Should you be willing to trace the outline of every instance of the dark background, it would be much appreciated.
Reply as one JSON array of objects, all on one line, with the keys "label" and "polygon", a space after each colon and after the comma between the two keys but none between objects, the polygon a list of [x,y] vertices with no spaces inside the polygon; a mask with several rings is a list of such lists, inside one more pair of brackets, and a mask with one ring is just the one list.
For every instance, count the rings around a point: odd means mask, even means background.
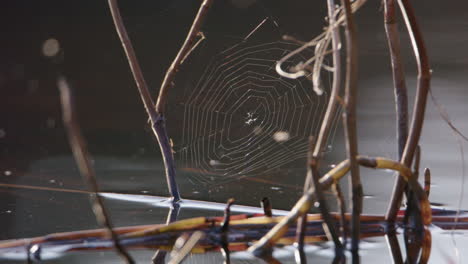
[{"label": "dark background", "polygon": [[[62,124],[55,69],[40,53],[44,40],[56,38],[62,47],[63,61],[59,68],[68,78],[74,88],[81,126],[95,160],[101,187],[105,191],[167,195],[158,147],[146,123],[147,119],[113,25],[106,1],[3,1],[0,8],[0,183],[84,190],[84,186],[74,164]],[[277,40],[285,33],[306,41],[319,34],[324,25],[325,1],[276,1],[233,0],[215,2],[202,29],[209,41],[218,41],[218,49],[208,50],[202,46],[184,66],[171,98],[177,95],[177,85],[183,86],[194,81],[187,72],[196,72],[210,56],[241,40],[265,18],[270,19],[255,36],[259,40]],[[369,1],[357,14],[360,53],[358,122],[361,154],[395,157],[394,120],[391,76],[380,1]],[[467,81],[468,53],[466,48],[468,27],[466,2],[422,1],[412,1],[427,45],[433,71],[432,91],[461,131],[468,131]],[[201,1],[119,1],[122,15],[152,93],[156,95],[165,72],[180,47]],[[96,226],[85,195],[0,187],[0,208],[1,240]],[[434,186],[431,196],[433,201],[449,207],[467,207],[462,191],[464,187],[460,147],[456,138],[440,117],[433,104],[429,103],[422,140],[423,156],[422,165],[432,168]],[[280,193],[267,186],[242,182],[211,193],[181,181],[183,197],[222,202],[233,195],[240,203],[254,205],[265,195],[277,197],[274,204],[287,210],[298,195],[298,191],[288,190]],[[366,194],[365,207],[367,212],[383,212],[393,183],[392,174],[363,170]],[[161,222],[165,213],[146,206],[109,201],[118,225]],[[403,53],[410,93],[414,94],[416,70],[411,48],[400,17]],[[294,174],[287,182],[300,188],[305,170],[295,164],[291,170]],[[343,158],[342,140],[338,138],[329,162],[337,162]],[[168,124],[170,133],[177,133],[181,128],[169,119]],[[168,115],[177,116],[172,111],[169,103]],[[246,189],[253,196],[245,196]],[[270,22],[275,20],[279,27]]]}]

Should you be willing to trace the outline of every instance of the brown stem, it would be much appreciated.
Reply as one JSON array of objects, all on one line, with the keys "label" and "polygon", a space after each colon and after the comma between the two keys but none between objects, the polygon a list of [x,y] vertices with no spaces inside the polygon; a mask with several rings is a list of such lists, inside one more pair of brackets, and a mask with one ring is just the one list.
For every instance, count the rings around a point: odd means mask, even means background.
[{"label": "brown stem", "polygon": [[113,20],[117,33],[120,39],[125,53],[127,57],[128,62],[136,84],[141,98],[143,102],[145,109],[150,118],[153,123],[156,121],[156,113],[153,109],[154,103],[152,99],[146,82],[143,75],[132,44],[129,38],[118,7],[117,0],[108,0],[108,2]]},{"label": "brown stem", "polygon": [[349,0],[341,0],[344,9],[346,22],[346,50],[347,56],[346,63],[345,102],[345,110],[343,115],[347,152],[350,163],[352,204],[351,235],[351,241],[352,263],[360,263],[358,251],[359,249],[360,225],[360,215],[362,211],[362,205],[363,193],[359,173],[359,169],[356,158],[358,152],[356,124],[356,104],[357,88],[358,52],[356,30]]},{"label": "brown stem", "polygon": [[400,247],[397,236],[396,235],[396,231],[392,226],[390,230],[386,233],[385,237],[388,245],[389,247],[391,258],[392,256],[393,263],[398,264],[403,264],[403,258],[401,252]]},{"label": "brown stem", "polygon": [[344,248],[346,248],[348,231],[346,218],[345,213],[346,215],[346,206],[344,198],[339,182],[335,182],[337,183],[333,184],[332,189],[334,193],[337,198],[337,203],[340,210],[340,231],[342,235],[343,247]]},{"label": "brown stem", "polygon": [[306,253],[305,255],[304,246],[305,234],[307,223],[307,213],[305,213],[305,214],[300,217],[299,217],[296,229],[296,252],[295,256],[296,260],[296,263],[301,264],[306,264],[307,262]]},{"label": "brown stem", "polygon": [[[333,123],[337,109],[338,103],[338,96],[340,91],[341,79],[341,66],[340,51],[341,41],[339,32],[339,28],[335,26],[335,0],[328,0],[328,8],[329,26],[333,27],[331,37],[332,35],[333,65],[334,70],[333,73],[333,80],[332,87],[329,100],[322,124],[317,139],[313,153],[313,157],[317,158],[317,162],[319,162],[321,158],[329,136],[330,129]],[[309,183],[305,185],[306,187],[310,185],[310,180]]]},{"label": "brown stem", "polygon": [[[318,137],[310,159],[313,159],[315,164],[315,173],[317,169],[329,136],[330,129],[333,123],[338,104],[337,97],[338,97],[341,83],[341,68],[340,49],[341,41],[338,27],[335,26],[335,0],[328,0],[328,11],[329,25],[331,28],[333,59],[333,82],[330,97]],[[336,237],[336,231],[333,223],[327,221],[327,225],[333,226],[330,231],[333,235],[333,239],[335,242],[335,249],[342,248],[340,241]],[[313,176],[310,165],[309,167],[309,172],[304,185],[304,193],[308,190],[311,185]],[[298,234],[302,234],[303,224],[306,220],[306,215],[301,217],[298,224]],[[298,247],[301,248],[303,243],[303,236],[298,235]],[[325,208],[321,208],[322,214],[325,210],[327,215],[329,211]],[[314,180],[316,181],[320,180],[318,178]],[[320,202],[320,205],[324,204],[325,203]],[[316,182],[314,185],[317,186]]]},{"label": "brown stem", "polygon": [[[337,258],[344,257],[343,252],[343,247],[339,239],[336,229],[336,224],[334,220],[330,215],[323,192],[322,187],[319,181],[320,180],[320,176],[318,171],[316,159],[312,156],[312,152],[309,155],[309,159],[308,174],[312,177],[313,188],[315,188],[316,199],[319,205],[319,208],[323,218],[324,222],[324,229],[326,234],[330,241],[334,241],[336,256]],[[312,150],[313,145],[311,145]]]},{"label": "brown stem", "polygon": [[395,0],[384,0],[384,22],[390,54],[392,69],[394,88],[396,113],[397,129],[398,155],[399,161],[402,157],[408,133],[408,101],[407,90],[405,80],[404,69],[401,56],[400,40],[398,28],[398,24],[396,23],[395,10],[396,5]]},{"label": "brown stem", "polygon": [[[423,38],[416,20],[413,8],[408,0],[399,0],[398,2],[405,21],[406,26],[410,36],[418,68],[418,80],[416,96],[410,130],[401,161],[404,165],[409,167],[412,162],[414,153],[419,142],[424,119],[428,92],[430,87],[430,68],[427,54]],[[386,218],[390,223],[394,223],[400,206],[405,185],[402,177],[398,177],[394,186],[390,204],[386,214]]]},{"label": "brown stem", "polygon": [[117,252],[126,263],[134,263],[132,258],[121,244],[120,244],[118,236],[112,229],[112,224],[102,198],[99,194],[99,187],[96,179],[95,172],[91,164],[91,158],[86,146],[85,140],[81,133],[76,114],[70,89],[68,83],[64,77],[59,77],[57,84],[60,91],[63,117],[63,121],[67,131],[70,144],[77,164],[81,174],[88,185],[88,188],[94,193],[89,196],[94,213],[98,223],[106,228],[113,242]]},{"label": "brown stem", "polygon": [[424,173],[424,189],[426,193],[426,194],[429,198],[430,193],[431,183],[431,173],[429,168],[425,168]]},{"label": "brown stem", "polygon": [[181,199],[175,177],[176,177],[175,166],[172,153],[172,149],[166,129],[164,114],[164,110],[166,103],[168,91],[173,86],[173,82],[180,65],[190,52],[194,45],[204,18],[212,1],[213,0],[205,0],[202,4],[199,10],[186,39],[175,59],[169,68],[162,83],[156,105],[154,110],[153,106],[154,104],[149,93],[149,90],[142,73],[133,48],[123,23],[117,4],[117,0],[108,0],[109,5],[116,29],[120,38],[141,97],[152,124],[152,128],[153,132],[157,138],[163,157],[165,167],[166,177],[170,193],[175,203]]},{"label": "brown stem", "polygon": [[203,21],[206,16],[210,6],[211,6],[213,0],[204,0],[200,7],[191,27],[185,40],[183,44],[176,57],[167,71],[164,79],[162,83],[156,105],[156,111],[162,115],[165,109],[167,98],[168,93],[170,88],[174,85],[174,80],[176,75],[183,60],[190,51],[194,44],[200,31]]},{"label": "brown stem", "polygon": [[261,206],[264,212],[264,215],[268,217],[272,217],[272,206],[270,201],[268,197],[264,197],[261,201]]}]

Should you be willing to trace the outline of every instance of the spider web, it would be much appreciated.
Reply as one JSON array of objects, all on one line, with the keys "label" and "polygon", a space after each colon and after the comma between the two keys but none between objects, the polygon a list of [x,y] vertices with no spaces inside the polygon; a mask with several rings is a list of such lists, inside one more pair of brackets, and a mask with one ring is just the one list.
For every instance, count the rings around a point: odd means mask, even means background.
[{"label": "spider web", "polygon": [[[217,185],[248,177],[257,177],[278,169],[290,167],[293,162],[305,158],[307,154],[309,136],[317,136],[329,97],[327,89],[323,95],[317,96],[313,91],[311,82],[305,78],[293,80],[280,77],[275,70],[276,61],[299,46],[282,40],[264,43],[251,43],[244,41],[229,48],[213,56],[195,86],[187,86],[180,101],[178,115],[182,115],[180,137],[176,141],[176,160],[178,168],[189,172],[190,181],[195,184],[210,185]],[[290,67],[308,59],[312,51],[308,51],[286,62],[283,66]],[[337,118],[335,118],[333,133],[336,129]]]}]

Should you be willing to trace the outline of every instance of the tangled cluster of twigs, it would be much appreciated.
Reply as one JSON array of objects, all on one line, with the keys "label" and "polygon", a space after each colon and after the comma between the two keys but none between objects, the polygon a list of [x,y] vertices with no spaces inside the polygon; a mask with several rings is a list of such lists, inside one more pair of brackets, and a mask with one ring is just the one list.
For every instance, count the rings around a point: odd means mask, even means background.
[{"label": "tangled cluster of twigs", "polygon": [[[303,247],[313,230],[319,228],[321,233],[313,236],[329,239],[335,244],[335,263],[345,263],[345,252],[348,235],[351,242],[352,263],[359,263],[359,239],[368,232],[369,223],[378,223],[379,229],[388,239],[394,263],[404,263],[396,237],[396,228],[401,222],[405,228],[405,242],[408,249],[406,256],[408,263],[427,263],[431,247],[431,237],[428,227],[433,222],[432,213],[436,214],[434,222],[449,222],[447,216],[431,209],[428,199],[430,182],[430,171],[426,168],[424,188],[419,183],[417,177],[419,169],[419,141],[423,124],[430,79],[430,69],[423,38],[415,18],[414,11],[409,0],[384,0],[384,19],[391,60],[394,82],[399,160],[377,157],[359,156],[356,127],[356,101],[357,95],[358,47],[354,14],[367,0],[341,0],[340,6],[333,0],[328,0],[328,25],[324,32],[306,43],[285,35],[285,39],[299,43],[301,47],[277,61],[277,73],[286,78],[306,77],[312,81],[315,92],[320,96],[323,92],[320,78],[322,69],[334,73],[330,97],[319,135],[310,139],[308,170],[303,195],[284,217],[272,217],[270,204],[265,200],[265,215],[231,216],[229,209],[233,201],[229,201],[223,218],[198,218],[179,221],[164,225],[114,229],[103,204],[90,161],[74,112],[71,94],[64,76],[59,77],[58,84],[61,92],[64,117],[64,122],[68,130],[70,143],[82,174],[90,185],[93,208],[97,219],[107,231],[95,231],[94,237],[110,236],[113,246],[127,263],[134,263],[124,246],[131,246],[130,239],[147,238],[142,246],[163,249],[173,248],[170,263],[180,263],[189,252],[198,248],[206,249],[210,241],[222,249],[229,263],[229,252],[238,244],[229,237],[229,232],[242,233],[245,228],[258,228],[257,237],[247,237],[251,240],[258,240],[248,247],[238,247],[271,263],[278,262],[272,256],[272,247],[278,243],[291,243],[295,241],[298,250],[297,259],[299,263],[306,263]],[[166,129],[165,106],[178,69],[196,45],[198,38],[203,35],[200,29],[213,0],[203,1],[182,47],[169,68],[163,81],[156,102],[152,99],[118,9],[117,0],[109,0],[109,5],[117,32],[120,38],[142,100],[149,117],[153,132],[157,139],[163,156],[167,182],[172,198],[173,210],[178,210],[181,200],[176,181],[176,174],[172,149]],[[378,169],[395,170],[397,177],[386,216],[372,219],[362,214],[363,191],[359,173],[360,166]],[[408,102],[401,56],[396,17],[397,5],[401,12],[410,38],[418,68],[418,79],[413,114],[408,126]],[[319,175],[319,169],[334,114],[342,107],[346,143],[347,159],[324,175]],[[289,69],[282,69],[282,63],[309,47],[315,47],[315,56]],[[350,177],[351,195],[351,214],[347,215],[339,180],[349,173]],[[329,213],[323,191],[331,187],[337,197],[340,213]],[[320,215],[307,215],[315,201],[319,203]],[[159,251],[153,258],[154,264],[165,260],[165,251]],[[60,234],[48,238],[57,240],[70,238],[71,234]],[[407,198],[407,210],[399,211],[404,193]],[[172,245],[158,244],[157,240],[174,241],[176,236],[182,235]],[[332,55],[332,65],[324,65],[324,58]],[[85,232],[71,237],[78,239],[91,235]],[[38,239],[29,241],[29,245],[47,242]],[[344,30],[345,42],[341,41],[341,30]],[[310,226],[322,222],[324,227]],[[342,82],[343,66],[346,71]],[[20,246],[9,244],[2,247]],[[345,47],[344,57],[341,46]]]}]

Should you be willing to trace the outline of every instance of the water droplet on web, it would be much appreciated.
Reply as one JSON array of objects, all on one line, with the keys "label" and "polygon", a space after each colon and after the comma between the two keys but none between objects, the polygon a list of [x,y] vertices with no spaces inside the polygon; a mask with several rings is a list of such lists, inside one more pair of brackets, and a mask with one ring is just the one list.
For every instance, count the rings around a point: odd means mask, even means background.
[{"label": "water droplet on web", "polygon": [[12,210],[8,210],[6,211],[4,212],[8,214],[12,213]]},{"label": "water droplet on web", "polygon": [[282,187],[273,186],[271,187],[270,188],[270,189],[275,190],[280,190],[281,188]]},{"label": "water droplet on web", "polygon": [[49,179],[49,183],[55,183],[57,181],[55,179],[51,179],[50,181]]},{"label": "water droplet on web", "polygon": [[273,134],[273,139],[277,142],[284,142],[288,140],[289,140],[290,136],[290,134],[288,132],[284,131],[278,131]]},{"label": "water droplet on web", "polygon": [[320,205],[320,203],[316,201],[315,203],[314,201],[314,206],[317,207],[321,206]]},{"label": "water droplet on web", "polygon": [[336,164],[332,164],[328,166],[331,168],[335,168],[336,166]]},{"label": "water droplet on web", "polygon": [[216,160],[210,160],[209,163],[211,166],[216,166],[221,164],[220,161]]},{"label": "water droplet on web", "polygon": [[4,170],[4,175],[7,176],[11,176],[12,175],[12,171],[8,170],[6,170],[5,172]]}]

